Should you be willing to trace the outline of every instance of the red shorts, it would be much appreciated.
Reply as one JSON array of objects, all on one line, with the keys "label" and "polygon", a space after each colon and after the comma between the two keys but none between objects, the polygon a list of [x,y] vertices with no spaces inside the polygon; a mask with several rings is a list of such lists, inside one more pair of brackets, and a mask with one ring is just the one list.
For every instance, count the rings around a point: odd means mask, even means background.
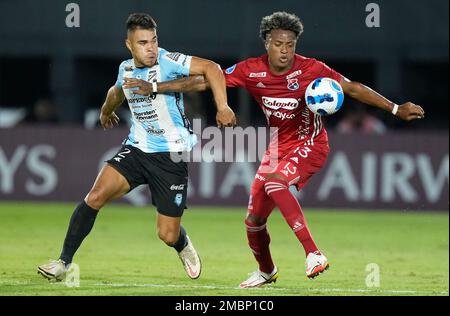
[{"label": "red shorts", "polygon": [[266,178],[267,174],[279,174],[287,181],[289,185],[295,185],[299,191],[304,187],[311,177],[322,168],[326,161],[329,151],[329,147],[328,142],[315,142],[313,146],[303,143],[294,148],[280,159],[273,158],[270,153],[266,153],[256,174],[255,179],[252,185],[248,210],[249,214],[264,218],[268,217],[275,206],[271,198],[266,194],[264,186],[266,182]]}]

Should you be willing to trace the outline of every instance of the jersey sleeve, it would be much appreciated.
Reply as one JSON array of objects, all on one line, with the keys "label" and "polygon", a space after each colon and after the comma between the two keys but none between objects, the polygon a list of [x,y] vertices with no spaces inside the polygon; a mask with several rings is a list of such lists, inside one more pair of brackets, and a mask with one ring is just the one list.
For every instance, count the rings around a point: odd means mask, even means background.
[{"label": "jersey sleeve", "polygon": [[343,76],[338,72],[333,69],[324,63],[320,61],[316,61],[317,64],[316,65],[318,73],[317,78],[323,77],[327,77],[335,80],[338,82],[340,82]]},{"label": "jersey sleeve", "polygon": [[224,74],[226,81],[227,88],[228,87],[245,87],[246,85],[245,78],[246,78],[244,70],[246,66],[245,61],[243,61],[228,68],[224,70]]},{"label": "jersey sleeve", "polygon": [[119,67],[118,72],[117,80],[116,81],[115,86],[120,89],[122,88],[123,80],[125,69],[125,63],[127,62],[122,62]]},{"label": "jersey sleeve", "polygon": [[184,76],[189,76],[191,63],[192,61],[192,56],[191,56],[176,52],[167,52],[163,57],[164,62],[167,66],[169,71],[169,76],[173,78],[178,78]]}]

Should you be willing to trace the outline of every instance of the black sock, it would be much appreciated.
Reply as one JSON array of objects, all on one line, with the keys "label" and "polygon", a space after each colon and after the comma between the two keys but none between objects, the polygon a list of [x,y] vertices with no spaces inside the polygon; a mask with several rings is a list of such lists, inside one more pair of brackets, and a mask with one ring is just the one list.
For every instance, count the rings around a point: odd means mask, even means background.
[{"label": "black sock", "polygon": [[188,242],[186,236],[186,232],[182,225],[181,227],[180,225],[180,235],[177,242],[172,246],[177,252],[181,252],[187,245]]},{"label": "black sock", "polygon": [[67,264],[72,263],[73,256],[78,249],[82,242],[91,230],[94,224],[98,211],[90,207],[84,201],[77,206],[71,217],[68,230],[65,238],[62,252],[60,258],[62,260]]}]

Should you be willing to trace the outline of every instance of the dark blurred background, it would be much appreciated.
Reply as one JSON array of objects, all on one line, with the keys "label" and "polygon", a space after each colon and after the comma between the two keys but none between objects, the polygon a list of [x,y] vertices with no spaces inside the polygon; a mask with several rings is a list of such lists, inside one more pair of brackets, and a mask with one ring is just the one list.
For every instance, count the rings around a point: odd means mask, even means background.
[{"label": "dark blurred background", "polygon": [[[214,60],[224,68],[248,57],[261,55],[265,52],[258,36],[261,17],[282,10],[296,13],[303,21],[306,29],[297,46],[298,53],[320,59],[350,79],[364,83],[397,103],[411,101],[422,105],[427,112],[426,119],[409,125],[394,119],[390,114],[368,108],[347,98],[342,111],[327,119],[327,127],[344,132],[360,129],[375,133],[382,133],[388,129],[429,130],[448,130],[448,24],[449,0],[412,1],[402,0],[389,1],[331,0],[275,1],[253,0],[204,1],[200,0],[179,1],[141,0],[118,1],[83,0],[73,1],[80,7],[80,28],[69,28],[65,25],[67,0],[20,1],[0,0],[0,41],[0,126],[9,127],[19,124],[56,124],[97,126],[98,111],[104,100],[108,88],[115,83],[119,63],[130,56],[124,44],[126,19],[129,13],[140,11],[149,12],[157,20],[160,46],[170,51],[177,51]],[[229,89],[229,103],[239,115],[240,125],[265,125],[265,118],[255,103],[244,90]],[[206,118],[209,126],[214,124],[215,107],[209,92],[186,95],[186,107],[190,117]],[[371,1],[379,5],[381,21],[379,29],[366,27],[366,7]],[[125,103],[120,111],[126,122],[127,108]]]}]

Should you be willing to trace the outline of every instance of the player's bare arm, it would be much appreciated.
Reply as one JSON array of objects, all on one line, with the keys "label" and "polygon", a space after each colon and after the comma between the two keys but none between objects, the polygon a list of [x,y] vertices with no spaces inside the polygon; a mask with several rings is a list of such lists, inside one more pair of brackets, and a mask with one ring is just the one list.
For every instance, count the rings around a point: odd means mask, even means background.
[{"label": "player's bare arm", "polygon": [[222,71],[219,65],[211,61],[197,57],[193,57],[191,64],[190,73],[191,76],[204,75],[206,79],[209,83],[212,90],[217,108],[217,112],[216,119],[218,127],[232,126],[236,125],[236,118],[234,113],[228,105],[227,102],[226,85],[226,81]]},{"label": "player's bare arm", "polygon": [[[190,70],[190,76],[176,80],[166,82],[158,83],[156,91],[160,93],[179,92],[204,91],[208,89],[212,90],[217,108],[217,112],[216,119],[218,127],[226,127],[236,125],[236,118],[234,113],[228,105],[227,101],[225,77],[219,65],[211,61],[197,57],[193,57]],[[138,79],[124,78],[124,89],[139,87],[134,92],[135,94],[148,95],[154,92],[152,83]]]},{"label": "player's bare arm", "polygon": [[101,126],[105,129],[113,128],[114,126],[118,125],[120,118],[113,112],[124,102],[125,96],[122,89],[115,87],[117,86],[112,86],[108,91],[106,99],[101,109],[100,120]]},{"label": "player's bare arm", "polygon": [[[202,92],[210,89],[210,85],[203,75],[197,75],[193,76],[189,76],[174,80],[161,82],[156,83],[156,89],[158,93],[187,92]],[[142,80],[131,78],[124,78],[124,88],[130,88],[137,87],[139,88],[132,93],[143,95],[149,95],[153,93],[153,88],[152,83]]]},{"label": "player's bare arm", "polygon": [[[340,83],[343,89],[344,93],[356,100],[369,105],[391,112],[394,110],[395,104],[387,99],[386,98],[370,88],[358,82],[351,81],[346,78],[342,78]],[[425,113],[422,107],[411,102],[406,102],[406,103],[399,105],[397,111],[395,115],[401,119],[406,121],[410,121],[418,119],[422,119],[425,117]]]}]

